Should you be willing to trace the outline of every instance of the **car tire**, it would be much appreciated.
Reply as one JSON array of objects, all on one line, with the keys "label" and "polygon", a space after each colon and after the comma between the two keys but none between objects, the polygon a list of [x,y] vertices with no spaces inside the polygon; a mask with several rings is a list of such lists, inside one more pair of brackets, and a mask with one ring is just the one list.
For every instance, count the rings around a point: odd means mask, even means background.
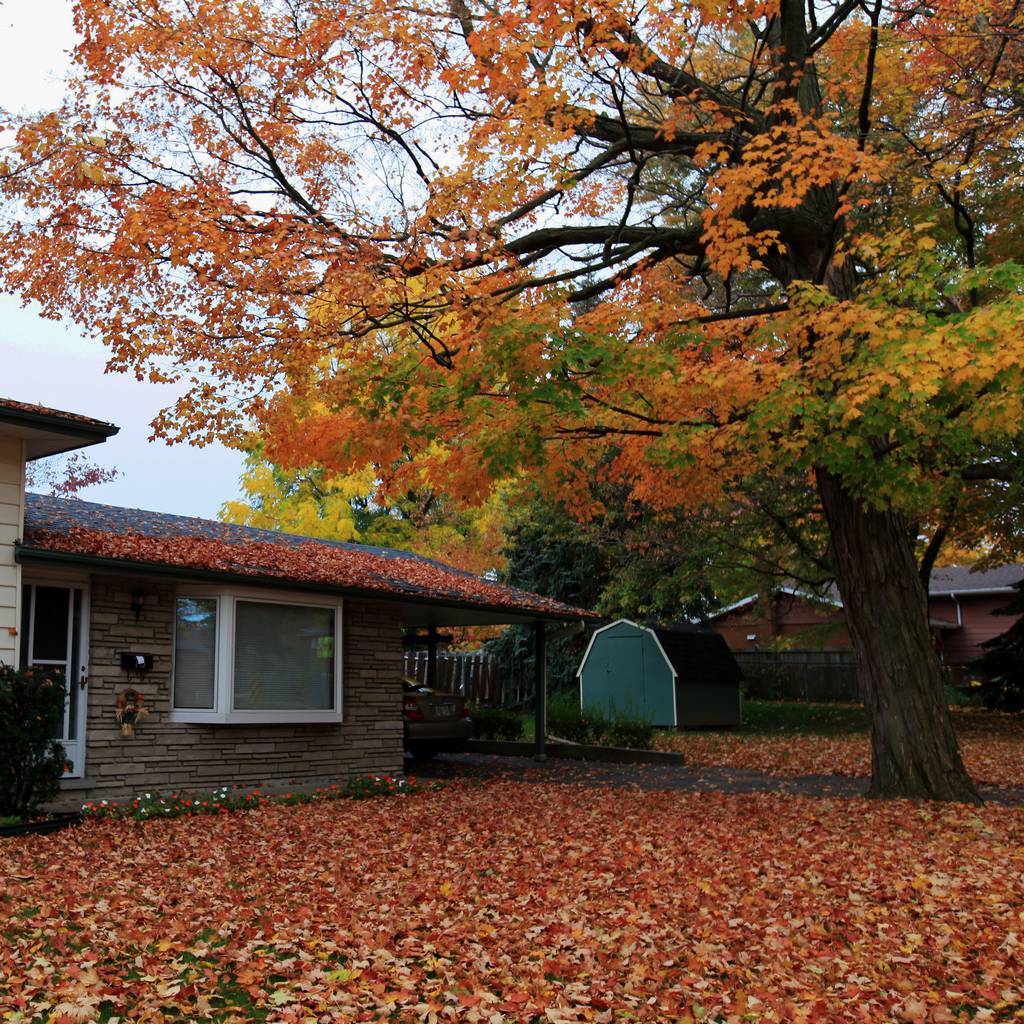
[{"label": "car tire", "polygon": [[438,747],[433,745],[414,743],[407,746],[406,751],[414,761],[426,761],[431,759],[440,751]]}]

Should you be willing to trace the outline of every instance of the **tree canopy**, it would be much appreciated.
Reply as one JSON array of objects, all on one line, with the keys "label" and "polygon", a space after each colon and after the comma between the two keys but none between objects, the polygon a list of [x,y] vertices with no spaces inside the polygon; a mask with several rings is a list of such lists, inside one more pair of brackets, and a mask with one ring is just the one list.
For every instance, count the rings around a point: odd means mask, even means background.
[{"label": "tree canopy", "polygon": [[[463,499],[481,499],[493,481],[524,470],[585,515],[588,492],[580,480],[595,463],[651,507],[700,507],[731,496],[757,475],[803,474],[820,495],[873,719],[876,791],[972,798],[944,709],[912,547],[920,522],[942,529],[983,484],[994,506],[1015,497],[1024,409],[1024,279],[1020,209],[1024,16],[1014,0],[876,0],[699,2],[434,0],[398,9],[382,0],[186,3],[181,0],[77,0],[75,68],[62,109],[18,120],[3,172],[7,209],[0,280],[53,315],[69,315],[105,336],[113,367],[160,380],[189,376],[192,388],[156,428],[198,441],[257,425],[273,462],[349,473],[367,464],[399,468],[387,482],[397,493],[423,483]],[[938,737],[909,758],[917,734]]]}]

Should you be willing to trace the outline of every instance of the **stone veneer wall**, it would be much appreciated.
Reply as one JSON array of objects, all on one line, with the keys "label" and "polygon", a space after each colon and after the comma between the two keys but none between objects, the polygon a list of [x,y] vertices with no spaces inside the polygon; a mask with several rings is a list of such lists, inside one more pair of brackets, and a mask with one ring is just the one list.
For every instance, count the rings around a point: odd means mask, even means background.
[{"label": "stone veneer wall", "polygon": [[[397,609],[387,604],[345,600],[343,611],[343,722],[339,724],[304,724],[244,726],[172,723],[169,719],[174,587],[132,578],[95,575],[91,583],[91,628],[85,781],[68,780],[59,801],[64,807],[89,800],[124,797],[148,790],[203,790],[224,784],[248,787],[306,787],[344,781],[354,773],[400,773],[403,763],[401,627]],[[134,738],[124,738],[114,717],[117,694],[129,685],[142,692],[149,714],[137,725]],[[122,650],[154,654],[153,670],[129,680],[118,661]],[[145,597],[138,622],[130,607],[133,591],[142,586]]]}]

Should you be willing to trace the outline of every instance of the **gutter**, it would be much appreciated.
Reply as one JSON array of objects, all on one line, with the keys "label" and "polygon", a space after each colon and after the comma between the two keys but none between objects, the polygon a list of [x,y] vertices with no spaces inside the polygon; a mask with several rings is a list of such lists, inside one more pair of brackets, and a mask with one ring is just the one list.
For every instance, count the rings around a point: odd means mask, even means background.
[{"label": "gutter", "polygon": [[327,593],[397,604],[417,604],[502,615],[511,615],[518,619],[539,620],[562,622],[598,621],[601,617],[591,611],[571,615],[507,605],[486,604],[417,594],[375,590],[293,580],[279,577],[165,565],[29,547],[17,542],[15,546],[15,560],[21,564],[37,562],[45,564],[56,562],[89,567],[106,571],[212,582],[223,582],[249,586],[261,585],[299,591]]},{"label": "gutter", "polygon": [[955,600],[959,597],[967,597],[979,595],[984,596],[1002,594],[1012,594],[1017,592],[1017,588],[1013,586],[998,587],[971,589],[964,591],[928,591],[928,597],[948,597]]},{"label": "gutter", "polygon": [[955,592],[950,592],[949,596],[954,602],[956,609],[956,619],[958,627],[962,627],[963,624],[961,606],[959,601]]},{"label": "gutter", "polygon": [[87,421],[36,412],[0,405],[0,421],[47,431],[103,440],[118,433],[120,428],[114,425],[97,421]]}]

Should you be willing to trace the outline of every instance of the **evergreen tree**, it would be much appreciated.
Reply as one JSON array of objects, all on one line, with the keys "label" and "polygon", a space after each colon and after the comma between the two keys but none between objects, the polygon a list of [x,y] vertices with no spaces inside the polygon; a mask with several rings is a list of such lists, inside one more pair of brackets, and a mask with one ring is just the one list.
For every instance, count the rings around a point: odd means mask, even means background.
[{"label": "evergreen tree", "polygon": [[[980,689],[985,707],[1007,711],[1024,711],[1024,617],[1020,617],[1006,632],[984,643],[987,652],[973,663],[973,668],[986,677]],[[995,613],[1003,615],[1024,615],[1024,580],[1014,585],[1017,593],[1010,603]]]}]

